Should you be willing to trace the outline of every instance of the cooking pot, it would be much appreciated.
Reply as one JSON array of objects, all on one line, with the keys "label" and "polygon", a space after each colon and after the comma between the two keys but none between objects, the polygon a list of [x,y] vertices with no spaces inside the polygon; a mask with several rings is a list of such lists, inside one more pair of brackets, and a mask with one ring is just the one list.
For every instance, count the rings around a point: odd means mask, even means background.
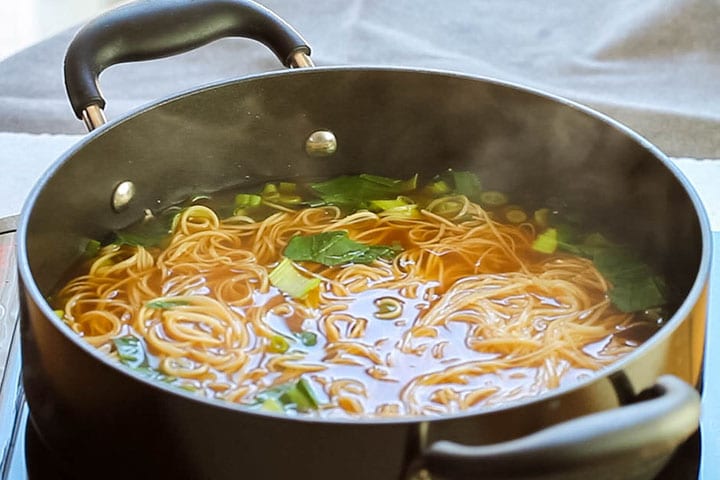
[{"label": "cooking pot", "polygon": [[[18,262],[21,283],[23,378],[33,424],[61,467],[75,478],[302,478],[327,479],[470,478],[652,478],[676,447],[697,429],[706,311],[705,297],[710,263],[710,228],[697,195],[665,155],[638,134],[597,112],[564,99],[502,81],[448,72],[398,68],[350,67],[312,68],[307,45],[291,27],[266,9],[245,0],[160,0],[128,4],[97,19],[79,31],[66,56],[66,84],[73,108],[92,131],[49,169],[32,191],[22,213],[18,236]],[[205,398],[146,379],[118,364],[71,332],[54,313],[46,300],[84,250],[88,239],[97,239],[195,194],[253,185],[280,178],[323,177],[366,172],[401,178],[417,173],[432,174],[450,168],[473,171],[494,188],[530,198],[553,197],[580,209],[653,262],[667,279],[674,314],[643,345],[619,361],[576,384],[498,406],[437,417],[365,418],[346,420],[290,417]],[[225,36],[243,36],[263,42],[288,66],[304,68],[267,73],[211,85],[164,99],[104,125],[97,76],[110,65],[179,53]]]}]

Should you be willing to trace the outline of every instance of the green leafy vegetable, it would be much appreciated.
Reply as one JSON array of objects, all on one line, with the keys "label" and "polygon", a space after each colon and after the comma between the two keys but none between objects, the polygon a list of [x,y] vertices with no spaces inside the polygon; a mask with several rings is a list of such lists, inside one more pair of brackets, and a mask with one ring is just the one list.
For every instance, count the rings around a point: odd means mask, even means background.
[{"label": "green leafy vegetable", "polygon": [[454,189],[457,194],[464,195],[472,200],[479,200],[482,189],[481,183],[477,175],[471,172],[463,171],[450,171],[454,184]]},{"label": "green leafy vegetable", "polygon": [[[166,383],[171,384],[175,383],[177,379],[175,377],[167,375],[149,366],[141,366],[134,369],[135,371],[154,381],[160,381]],[[178,385],[176,386],[180,387],[183,385]]]},{"label": "green leafy vegetable", "polygon": [[113,340],[120,362],[132,368],[137,368],[146,362],[146,357],[143,345],[140,339],[129,334],[128,336],[120,337],[113,339]]},{"label": "green leafy vegetable", "polygon": [[319,287],[321,279],[316,277],[308,278],[301,274],[295,267],[290,259],[286,257],[273,270],[269,275],[269,279],[272,285],[291,296],[295,298],[302,299],[306,297],[311,291]]},{"label": "green leafy vegetable", "polygon": [[296,261],[310,261],[329,266],[352,263],[368,264],[379,258],[390,260],[395,257],[400,250],[399,246],[367,245],[350,240],[346,231],[331,231],[317,234],[304,236],[298,235],[291,239],[283,252],[286,257]]},{"label": "green leafy vegetable", "polygon": [[158,299],[146,303],[146,307],[157,309],[171,309],[178,306],[188,305],[188,302],[183,300],[163,299]]},{"label": "green leafy vegetable", "polygon": [[582,237],[573,226],[559,225],[557,229],[557,241],[559,249],[591,259],[598,270],[613,286],[608,293],[610,299],[617,308],[624,312],[634,312],[664,305],[666,301],[664,292],[666,287],[662,278],[655,274],[651,267],[629,249],[612,243],[599,233],[595,233]]},{"label": "green leafy vegetable", "polygon": [[368,174],[362,174],[355,176],[342,176],[323,182],[311,184],[311,188],[327,203],[350,209],[367,208],[370,201],[377,200],[392,199],[403,193],[411,192],[417,188],[417,174],[406,181]]},{"label": "green leafy vegetable", "polygon": [[169,237],[173,227],[173,219],[178,209],[173,209],[167,211],[155,218],[147,221],[143,221],[115,233],[115,238],[112,243],[119,245],[123,245],[149,247],[158,247],[163,246]]},{"label": "green leafy vegetable", "polygon": [[298,381],[286,383],[259,393],[256,397],[261,409],[269,411],[281,412],[288,408],[294,408],[302,412],[319,409],[319,401],[309,382],[304,378],[300,378]]},{"label": "green leafy vegetable", "polygon": [[612,285],[609,296],[614,305],[623,312],[633,312],[663,305],[665,301],[663,292],[665,288],[663,280],[655,274],[648,265],[627,250],[619,247],[600,247],[592,260],[601,273]]},{"label": "green leafy vegetable", "polygon": [[172,383],[176,381],[175,377],[166,375],[151,367],[148,362],[147,357],[142,341],[138,338],[131,335],[114,338],[113,343],[117,352],[120,362],[135,371],[151,379],[168,383]]},{"label": "green leafy vegetable", "polygon": [[159,231],[159,230],[152,231],[149,229],[146,231],[131,231],[129,230],[115,233],[116,237],[113,243],[117,245],[123,245],[149,247],[154,247],[161,246],[169,234],[168,230]]}]

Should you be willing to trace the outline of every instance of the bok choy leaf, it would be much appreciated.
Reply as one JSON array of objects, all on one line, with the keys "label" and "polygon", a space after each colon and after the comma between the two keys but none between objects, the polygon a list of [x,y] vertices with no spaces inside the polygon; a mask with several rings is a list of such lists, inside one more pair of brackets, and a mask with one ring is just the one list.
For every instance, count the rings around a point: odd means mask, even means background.
[{"label": "bok choy leaf", "polygon": [[286,257],[277,265],[269,275],[269,279],[271,284],[283,292],[295,298],[300,299],[307,297],[310,292],[319,287],[321,279],[316,277],[308,278],[300,273],[293,264],[292,260]]},{"label": "bok choy leaf", "polygon": [[139,338],[130,335],[113,339],[113,343],[117,352],[119,361],[133,370],[148,378],[167,383],[174,383],[177,378],[166,375],[150,366],[147,357],[143,343]]},{"label": "bok choy leaf", "polygon": [[355,176],[342,176],[326,181],[312,184],[311,188],[328,204],[338,205],[344,208],[353,209],[367,208],[370,201],[375,200],[393,199],[401,194],[413,191],[417,188],[417,175],[405,180],[401,180],[369,174],[363,174]]},{"label": "bok choy leaf", "polygon": [[[574,227],[567,225],[558,225],[556,229],[556,239],[558,249],[590,259],[598,270],[611,285],[608,295],[613,305],[623,312],[634,312],[662,306],[667,302],[665,296],[666,286],[663,279],[655,273],[651,267],[628,248],[612,243],[600,234],[596,233],[581,236]],[[548,229],[547,232],[555,229]]]},{"label": "bok choy leaf", "polygon": [[368,264],[379,258],[390,260],[402,249],[398,246],[374,245],[367,245],[351,240],[346,231],[331,231],[312,235],[298,235],[291,238],[283,253],[286,257],[296,261],[310,261],[330,266],[352,263]]},{"label": "bok choy leaf", "polygon": [[304,378],[300,378],[298,381],[286,383],[266,390],[257,395],[256,398],[262,410],[278,412],[283,411],[287,408],[294,408],[302,412],[319,409],[319,403],[317,396],[309,382]]}]

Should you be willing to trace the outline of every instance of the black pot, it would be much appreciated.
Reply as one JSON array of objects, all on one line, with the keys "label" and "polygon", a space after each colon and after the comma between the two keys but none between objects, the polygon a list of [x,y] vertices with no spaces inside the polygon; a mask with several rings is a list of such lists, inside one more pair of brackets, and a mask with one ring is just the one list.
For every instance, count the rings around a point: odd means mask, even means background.
[{"label": "black pot", "polygon": [[[705,297],[710,264],[710,227],[696,194],[663,153],[629,129],[596,112],[563,99],[504,82],[446,72],[390,68],[309,68],[264,74],[205,87],[161,101],[98,128],[58,160],[35,187],[23,211],[18,238],[18,259],[21,282],[23,378],[34,426],[60,464],[77,478],[311,478],[315,479],[480,478],[578,478],[592,475],[651,479],[678,445],[697,429],[706,312]],[[69,330],[54,314],[46,299],[91,238],[100,238],[141,218],[145,209],[160,210],[193,194],[258,183],[272,179],[368,172],[398,177],[447,169],[472,170],[499,189],[542,198],[552,195],[578,207],[650,258],[668,279],[675,313],[659,331],[629,356],[576,385],[490,409],[431,418],[331,420],[286,417],[203,398],[146,379],[114,363]],[[309,49],[292,29],[269,12],[247,1],[200,0],[193,2],[160,0],[127,5],[89,24],[76,37],[66,58],[66,81],[74,110],[93,128],[104,121],[96,76],[111,64],[180,52],[228,35],[248,36],[268,44],[285,63],[309,66]],[[308,137],[317,130],[334,132],[338,151],[328,156],[305,149]]]}]

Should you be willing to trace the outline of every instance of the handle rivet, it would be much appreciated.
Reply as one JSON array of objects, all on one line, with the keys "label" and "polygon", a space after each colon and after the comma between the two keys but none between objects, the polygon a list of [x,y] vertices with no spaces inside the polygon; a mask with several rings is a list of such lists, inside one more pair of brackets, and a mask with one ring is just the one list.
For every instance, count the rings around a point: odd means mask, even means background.
[{"label": "handle rivet", "polygon": [[305,149],[307,154],[312,157],[321,157],[333,155],[337,149],[337,140],[333,132],[326,130],[319,130],[310,134],[305,143]]},{"label": "handle rivet", "polygon": [[130,181],[123,181],[116,187],[112,195],[112,207],[117,213],[125,209],[136,193],[136,189],[134,183]]}]

